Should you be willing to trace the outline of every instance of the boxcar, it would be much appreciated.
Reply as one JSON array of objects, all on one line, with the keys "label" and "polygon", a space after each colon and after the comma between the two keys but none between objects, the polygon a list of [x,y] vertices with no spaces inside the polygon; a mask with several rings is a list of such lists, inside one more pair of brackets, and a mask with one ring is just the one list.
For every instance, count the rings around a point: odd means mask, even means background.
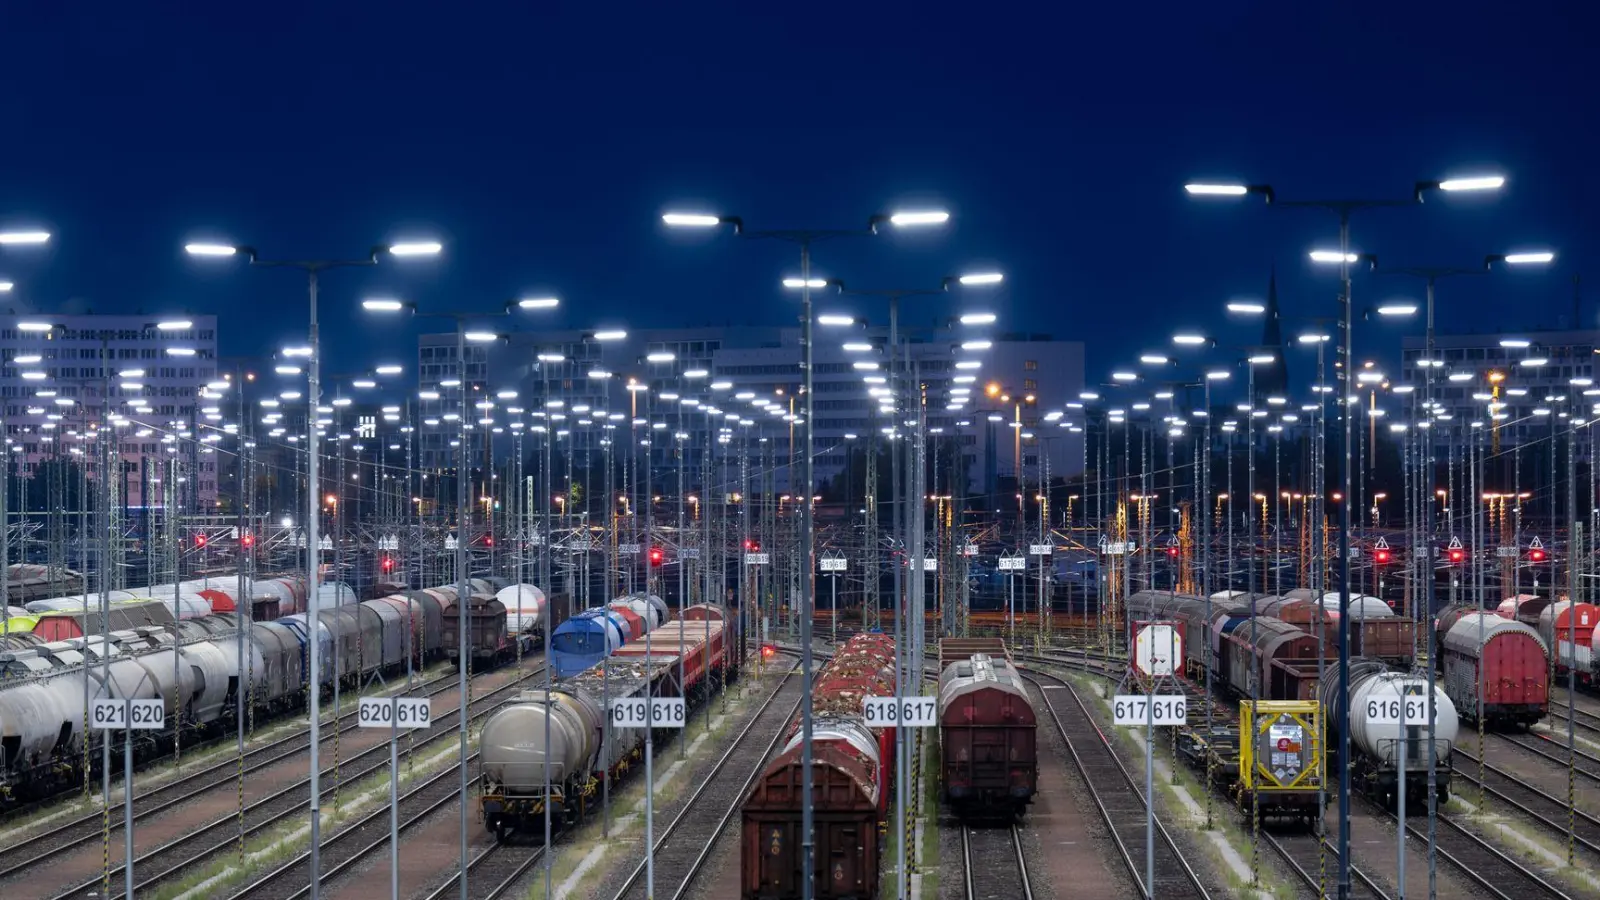
[{"label": "boxcar", "polygon": [[1482,716],[1487,724],[1528,726],[1544,717],[1548,709],[1549,671],[1548,648],[1530,626],[1487,613],[1476,612],[1457,618],[1441,642],[1440,660],[1446,692],[1462,716],[1474,719]]},{"label": "boxcar", "polygon": [[938,709],[942,754],[944,796],[952,809],[965,818],[1016,818],[1024,812],[1037,790],[1037,718],[1020,675],[1008,660],[979,653],[965,660],[951,661],[941,672]]}]

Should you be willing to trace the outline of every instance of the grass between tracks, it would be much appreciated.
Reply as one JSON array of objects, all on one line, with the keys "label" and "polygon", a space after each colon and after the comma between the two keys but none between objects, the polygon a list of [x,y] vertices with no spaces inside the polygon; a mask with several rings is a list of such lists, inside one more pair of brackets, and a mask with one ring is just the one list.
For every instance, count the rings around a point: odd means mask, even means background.
[{"label": "grass between tracks", "polygon": [[[1198,776],[1176,758],[1173,734],[1164,735],[1158,732],[1154,744],[1154,758],[1158,776],[1152,781],[1160,799],[1156,808],[1167,807],[1162,822],[1195,835],[1190,843],[1199,847],[1213,870],[1224,874],[1232,896],[1297,897],[1296,889],[1281,878],[1275,865],[1252,865],[1251,861],[1269,855],[1271,850],[1260,847],[1252,854],[1252,836],[1233,803],[1209,795]],[[1103,730],[1116,733],[1123,746],[1133,752],[1134,761],[1142,765],[1146,747],[1144,728],[1118,728],[1107,724],[1110,710],[1109,685],[1105,680],[1079,671],[1057,669],[1055,673],[1070,680],[1097,714],[1097,722]],[[1220,839],[1239,860],[1252,867],[1254,883],[1247,879],[1205,833]],[[1196,814],[1191,805],[1202,805],[1211,803],[1211,819],[1208,825],[1203,813]]]},{"label": "grass between tracks", "polygon": [[[134,775],[135,797],[141,792],[154,790],[195,772],[236,756],[238,747],[231,734],[210,739],[201,750],[184,750],[178,764],[172,764],[170,754],[164,759],[152,759]],[[0,844],[9,844],[25,839],[36,831],[100,809],[102,805],[101,781],[93,782],[87,797],[80,789],[63,795],[58,801],[35,811],[5,821],[0,831]],[[308,716],[303,711],[267,722],[257,716],[255,729],[246,734],[245,749],[248,753],[309,727]],[[404,680],[390,682],[388,686],[370,685],[358,692],[342,691],[339,714],[353,710],[362,696],[386,695],[404,689]],[[113,786],[110,802],[119,806],[124,798],[120,777],[122,761],[120,744],[113,748]],[[415,680],[420,683],[437,676],[449,664],[439,663],[416,672]],[[331,726],[332,700],[324,705],[324,729]]]},{"label": "grass between tracks", "polygon": [[[203,897],[214,897],[247,884],[283,865],[305,851],[309,844],[309,824],[294,816],[294,824],[281,825],[245,839],[243,860],[237,853],[229,853],[200,866],[176,882],[163,886],[147,896],[155,900],[196,900]],[[382,770],[351,784],[341,786],[337,803],[330,797],[322,806],[322,831],[324,844],[347,823],[371,812],[374,807],[387,807],[389,773],[386,765]],[[415,783],[428,779],[459,759],[459,746],[454,740],[445,739],[434,753],[414,758],[409,767],[402,758],[399,776],[399,794],[403,795]],[[470,744],[476,744],[477,730],[469,731]]]}]

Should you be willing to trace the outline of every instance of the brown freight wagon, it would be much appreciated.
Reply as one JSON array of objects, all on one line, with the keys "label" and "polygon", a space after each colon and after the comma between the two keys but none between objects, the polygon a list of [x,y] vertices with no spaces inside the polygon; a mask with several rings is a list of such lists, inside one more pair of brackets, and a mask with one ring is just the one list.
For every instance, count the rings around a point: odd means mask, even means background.
[{"label": "brown freight wagon", "polygon": [[[814,897],[818,900],[866,900],[877,896],[879,883],[878,788],[876,760],[847,741],[824,741],[819,731],[814,753],[813,785],[814,813]],[[741,853],[742,900],[791,900],[802,897],[801,782],[800,750],[797,736],[763,773],[742,808]]]},{"label": "brown freight wagon", "polygon": [[945,800],[959,816],[969,819],[1014,820],[1022,814],[1037,791],[1037,719],[1023,680],[1008,660],[977,654],[964,661],[952,661],[941,672],[938,707]]}]

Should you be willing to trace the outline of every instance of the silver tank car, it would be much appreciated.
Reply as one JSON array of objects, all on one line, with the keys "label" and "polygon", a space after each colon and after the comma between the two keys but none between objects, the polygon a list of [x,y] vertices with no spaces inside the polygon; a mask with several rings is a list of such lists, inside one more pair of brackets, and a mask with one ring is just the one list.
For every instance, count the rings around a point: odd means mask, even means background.
[{"label": "silver tank car", "polygon": [[[1427,794],[1427,768],[1430,756],[1427,727],[1377,723],[1370,715],[1369,701],[1394,701],[1403,695],[1426,697],[1428,683],[1424,676],[1390,670],[1382,661],[1359,657],[1351,660],[1349,678],[1350,694],[1348,719],[1353,771],[1360,786],[1374,798],[1393,804],[1397,787],[1402,747],[1405,752],[1407,797],[1425,803]],[[1456,707],[1439,683],[1434,687],[1434,745],[1439,763],[1436,780],[1441,803],[1448,799],[1451,751],[1459,732],[1460,722]],[[1330,747],[1338,732],[1337,706],[1338,680],[1331,676],[1323,681],[1320,694],[1328,714]]]}]

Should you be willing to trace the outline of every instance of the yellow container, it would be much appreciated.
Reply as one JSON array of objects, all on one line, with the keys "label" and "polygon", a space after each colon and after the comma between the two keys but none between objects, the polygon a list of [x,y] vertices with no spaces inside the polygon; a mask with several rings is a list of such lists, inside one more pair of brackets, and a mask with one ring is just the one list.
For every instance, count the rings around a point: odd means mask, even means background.
[{"label": "yellow container", "polygon": [[1243,777],[1243,787],[1248,791],[1304,791],[1321,789],[1324,773],[1324,745],[1320,704],[1315,701],[1243,701],[1240,705],[1241,738],[1240,743],[1240,767]]}]

